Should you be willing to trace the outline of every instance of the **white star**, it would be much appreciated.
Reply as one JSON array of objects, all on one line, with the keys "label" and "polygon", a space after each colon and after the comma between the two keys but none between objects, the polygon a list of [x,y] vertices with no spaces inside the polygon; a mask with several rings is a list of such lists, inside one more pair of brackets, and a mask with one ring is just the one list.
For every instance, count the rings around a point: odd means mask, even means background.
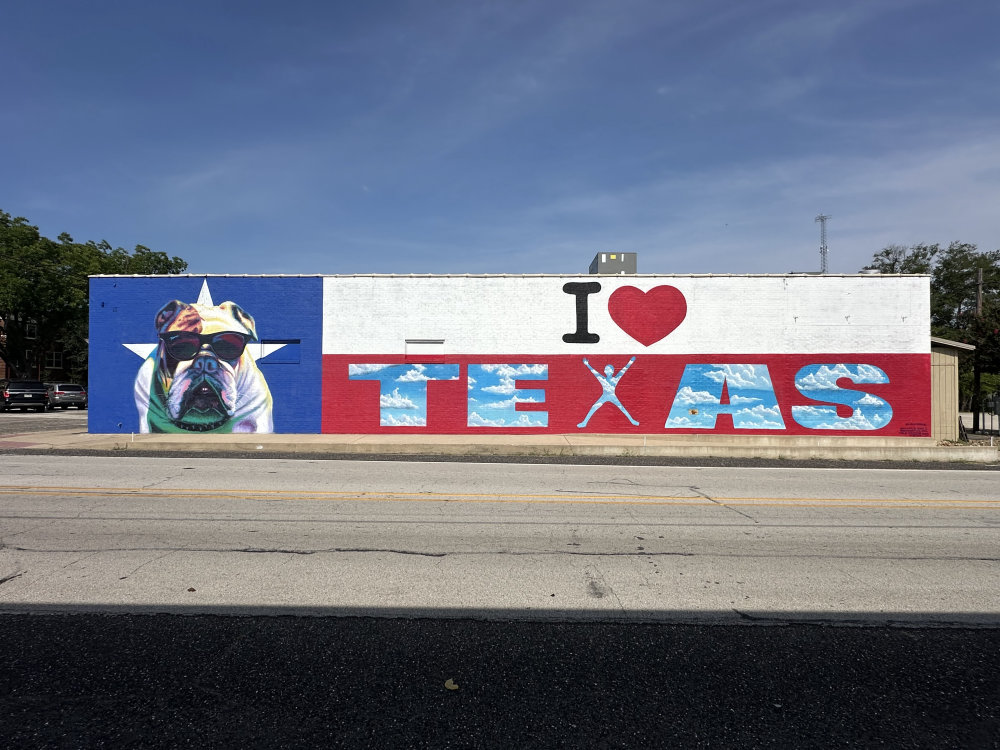
[{"label": "white star", "polygon": [[145,343],[139,343],[137,344],[123,344],[123,346],[131,351],[135,354],[144,359],[148,357],[157,346],[156,343],[147,344]]},{"label": "white star", "polygon": [[211,306],[214,306],[210,290],[206,278],[204,281],[196,304]]}]

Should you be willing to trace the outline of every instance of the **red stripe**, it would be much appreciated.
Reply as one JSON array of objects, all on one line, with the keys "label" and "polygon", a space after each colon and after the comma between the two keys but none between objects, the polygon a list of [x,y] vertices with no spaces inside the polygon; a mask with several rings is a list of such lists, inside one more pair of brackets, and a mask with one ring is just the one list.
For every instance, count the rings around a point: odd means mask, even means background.
[{"label": "red stripe", "polygon": [[[637,355],[637,361],[617,385],[617,397],[640,424],[633,427],[619,410],[608,404],[600,409],[582,431],[577,426],[601,394],[601,386],[582,363],[583,355],[519,356],[445,356],[445,363],[461,364],[459,381],[430,381],[427,392],[427,425],[423,427],[381,427],[378,381],[348,379],[349,364],[414,364],[413,357],[376,355],[323,355],[322,432],[327,433],[398,434],[546,434],[613,433],[632,434],[715,434],[901,436],[923,437],[930,436],[930,354],[843,354],[784,355]],[[683,430],[663,428],[687,364],[747,364],[767,366],[786,429],[782,430],[734,429],[731,416],[719,415],[714,430]],[[796,390],[794,377],[805,365],[838,363],[874,365],[887,373],[889,384],[852,384],[847,380],[840,382],[843,388],[871,393],[890,403],[894,414],[888,426],[874,431],[807,429],[793,420],[791,407],[822,405]],[[468,426],[467,364],[548,364],[548,381],[526,380],[517,382],[518,388],[545,390],[545,404],[518,404],[518,411],[547,411],[547,428],[489,428]],[[590,355],[591,364],[599,370],[609,363],[620,369],[629,361],[630,355]],[[840,406],[840,417],[850,417],[850,408]]]}]

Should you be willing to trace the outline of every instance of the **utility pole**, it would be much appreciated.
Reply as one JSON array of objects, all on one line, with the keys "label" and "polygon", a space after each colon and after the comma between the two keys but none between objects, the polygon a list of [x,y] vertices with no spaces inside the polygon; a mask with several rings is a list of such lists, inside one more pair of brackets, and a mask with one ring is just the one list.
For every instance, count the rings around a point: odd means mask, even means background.
[{"label": "utility pole", "polygon": [[828,215],[821,214],[814,218],[820,225],[820,272],[825,275],[828,271],[828,257],[827,238],[826,221],[832,217]]},{"label": "utility pole", "polygon": [[984,270],[981,268],[977,268],[977,285],[976,308],[976,314],[977,318],[982,318],[982,308],[983,286]]},{"label": "utility pole", "polygon": [[[973,432],[979,432],[980,426],[980,412],[982,407],[981,398],[981,368],[979,358],[979,346],[973,353]],[[982,314],[983,280],[983,269],[978,267],[977,272],[976,307],[976,318],[981,320]]]}]

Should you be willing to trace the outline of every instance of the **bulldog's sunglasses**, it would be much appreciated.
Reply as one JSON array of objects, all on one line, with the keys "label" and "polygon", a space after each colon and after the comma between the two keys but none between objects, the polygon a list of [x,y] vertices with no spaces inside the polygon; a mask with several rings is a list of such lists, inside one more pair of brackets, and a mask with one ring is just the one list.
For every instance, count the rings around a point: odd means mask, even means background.
[{"label": "bulldog's sunglasses", "polygon": [[234,360],[239,358],[243,353],[247,344],[251,337],[237,332],[221,332],[213,334],[200,334],[192,332],[179,331],[161,334],[160,338],[164,343],[167,354],[175,360],[192,360],[204,346],[208,345],[221,360]]}]

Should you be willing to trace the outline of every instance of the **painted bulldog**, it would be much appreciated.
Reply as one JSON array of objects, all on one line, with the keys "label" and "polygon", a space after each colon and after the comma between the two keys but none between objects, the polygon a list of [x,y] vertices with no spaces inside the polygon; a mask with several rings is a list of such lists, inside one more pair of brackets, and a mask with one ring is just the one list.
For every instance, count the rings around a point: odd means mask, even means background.
[{"label": "painted bulldog", "polygon": [[231,432],[236,433],[273,432],[272,398],[264,377],[246,348],[247,343],[257,339],[254,319],[234,302],[226,301],[219,305],[191,304],[175,300],[166,304],[156,315],[155,326],[159,336],[158,346],[143,363],[136,378],[134,392],[141,432]]}]

